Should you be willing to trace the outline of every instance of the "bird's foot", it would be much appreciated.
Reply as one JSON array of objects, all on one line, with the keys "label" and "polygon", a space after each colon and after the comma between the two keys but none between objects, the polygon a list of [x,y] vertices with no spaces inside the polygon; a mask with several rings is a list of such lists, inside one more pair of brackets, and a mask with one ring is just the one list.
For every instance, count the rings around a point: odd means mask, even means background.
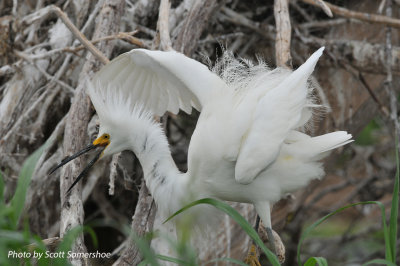
[{"label": "bird's foot", "polygon": [[252,244],[248,253],[244,261],[244,263],[245,263],[251,266],[261,266],[260,262],[259,261],[259,256],[257,248],[254,244]]},{"label": "bird's foot", "polygon": [[267,246],[277,257],[280,263],[283,263],[285,260],[285,247],[280,237],[275,231],[270,228],[262,226],[260,226],[258,232],[262,240]]}]

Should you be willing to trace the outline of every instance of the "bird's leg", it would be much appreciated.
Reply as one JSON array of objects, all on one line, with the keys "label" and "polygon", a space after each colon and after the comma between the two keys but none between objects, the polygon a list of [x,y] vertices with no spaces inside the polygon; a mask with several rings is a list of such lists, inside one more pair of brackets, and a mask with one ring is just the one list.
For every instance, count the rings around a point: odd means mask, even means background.
[{"label": "bird's leg", "polygon": [[270,244],[271,249],[274,254],[277,254],[276,249],[275,242],[275,240],[272,230],[273,229],[269,227],[265,227],[265,228],[267,235],[268,241]]},{"label": "bird's leg", "polygon": [[279,261],[283,262],[285,259],[285,248],[278,234],[272,230],[271,215],[271,204],[268,202],[258,202],[254,204],[257,213],[261,220],[257,229],[257,232],[264,243],[269,243],[268,246],[278,257]]},{"label": "bird's leg", "polygon": [[274,254],[276,254],[276,249],[275,244],[274,237],[272,233],[271,212],[271,204],[268,202],[260,202],[255,204],[255,207],[259,218],[260,216],[262,224],[261,229],[259,225],[258,225],[256,229],[257,233],[262,236],[263,231],[264,227],[266,231],[266,237],[261,237],[264,242],[266,242],[266,240],[270,243],[270,247]]}]

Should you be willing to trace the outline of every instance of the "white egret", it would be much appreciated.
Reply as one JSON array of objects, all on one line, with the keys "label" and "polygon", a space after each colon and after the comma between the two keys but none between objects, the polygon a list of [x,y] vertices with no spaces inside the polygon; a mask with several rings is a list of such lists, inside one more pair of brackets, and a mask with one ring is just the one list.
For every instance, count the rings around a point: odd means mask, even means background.
[{"label": "white egret", "polygon": [[[285,194],[305,186],[311,179],[320,178],[324,173],[320,160],[331,150],[351,142],[351,135],[342,130],[315,137],[311,137],[297,130],[310,119],[313,106],[308,80],[324,48],[320,48],[301,66],[296,71],[280,70],[270,71],[262,69],[240,77],[236,68],[226,69],[222,78],[209,70],[206,66],[175,51],[164,52],[135,49],[118,57],[102,68],[88,84],[88,93],[99,117],[100,125],[98,138],[83,151],[63,161],[58,167],[88,150],[101,146],[103,154],[96,157],[84,171],[85,174],[98,157],[111,155],[124,150],[131,150],[136,154],[143,168],[145,181],[159,209],[165,216],[169,216],[191,201],[207,197],[254,204],[256,211],[266,227],[271,228],[270,207]],[[178,170],[172,158],[167,139],[160,125],[153,120],[153,115],[161,115],[168,111],[176,114],[180,109],[190,114],[193,107],[201,112],[189,145],[188,156],[188,170],[185,174]]]}]

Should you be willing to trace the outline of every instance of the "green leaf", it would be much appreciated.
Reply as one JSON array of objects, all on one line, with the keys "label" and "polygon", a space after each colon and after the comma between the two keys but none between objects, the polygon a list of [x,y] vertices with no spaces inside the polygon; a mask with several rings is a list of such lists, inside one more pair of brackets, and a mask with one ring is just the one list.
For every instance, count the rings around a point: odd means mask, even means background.
[{"label": "green leaf", "polygon": [[249,223],[233,208],[227,204],[218,200],[209,198],[205,198],[193,202],[187,205],[175,213],[167,219],[164,223],[168,222],[170,220],[174,217],[192,207],[196,205],[203,204],[208,204],[213,206],[227,214],[236,221],[254,242],[260,247],[267,257],[270,262],[275,266],[279,266],[280,264],[276,256],[267,248],[259,237],[257,233]]},{"label": "green leaf", "polygon": [[383,259],[376,259],[372,260],[362,265],[364,266],[374,264],[372,265],[381,264],[389,266],[396,266],[396,264],[390,261]]},{"label": "green leaf", "polygon": [[373,145],[376,143],[376,139],[373,134],[374,132],[375,131],[380,128],[379,124],[374,120],[373,120],[369,122],[367,126],[364,127],[355,140],[355,144],[363,146],[372,145]]},{"label": "green leaf", "polygon": [[19,175],[18,180],[16,191],[11,200],[11,204],[10,205],[13,212],[11,216],[14,227],[16,229],[25,204],[26,193],[31,180],[32,175],[38,161],[45,148],[46,148],[49,142],[47,140],[45,144],[44,144],[32,154],[27,158],[23,165]]},{"label": "green leaf", "polygon": [[[395,151],[396,157],[396,172],[393,192],[391,210],[389,224],[390,247],[391,256],[391,260],[394,264],[396,262],[396,258],[397,256],[396,252],[397,242],[397,227],[399,203],[399,152],[398,133],[396,129],[395,132],[395,143],[396,153]],[[390,257],[386,256],[386,260],[389,260]]]},{"label": "green leaf", "polygon": [[[297,255],[298,265],[302,265],[301,264],[300,254],[301,246],[306,237],[310,234],[313,229],[326,220],[332,216],[354,206],[361,205],[376,204],[380,207],[384,234],[385,244],[387,250],[390,245],[389,236],[389,232],[387,227],[386,220],[385,209],[384,205],[380,202],[376,201],[368,201],[364,202],[360,202],[347,205],[332,212],[318,220],[311,225],[305,229],[300,238],[297,249]],[[391,261],[391,258],[387,260]]]},{"label": "green leaf", "polygon": [[313,257],[309,258],[305,263],[304,266],[315,266],[317,264],[320,266],[328,266],[327,260],[325,258],[321,257]]}]

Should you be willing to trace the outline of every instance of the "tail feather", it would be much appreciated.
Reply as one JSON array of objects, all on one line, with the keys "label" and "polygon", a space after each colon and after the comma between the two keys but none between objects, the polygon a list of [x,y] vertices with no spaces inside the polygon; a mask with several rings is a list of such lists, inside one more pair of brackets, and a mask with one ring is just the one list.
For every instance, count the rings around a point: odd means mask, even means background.
[{"label": "tail feather", "polygon": [[301,156],[305,157],[312,160],[318,160],[323,158],[327,156],[329,151],[347,144],[353,141],[352,139],[352,135],[347,133],[346,131],[337,131],[315,137],[305,138],[292,144],[295,151],[302,153]]},{"label": "tail feather", "polygon": [[349,134],[345,131],[335,131],[337,132],[333,132],[312,138],[313,141],[320,149],[319,153],[321,153],[337,148],[346,144],[353,141],[354,140],[351,140],[352,136],[353,135]]}]

